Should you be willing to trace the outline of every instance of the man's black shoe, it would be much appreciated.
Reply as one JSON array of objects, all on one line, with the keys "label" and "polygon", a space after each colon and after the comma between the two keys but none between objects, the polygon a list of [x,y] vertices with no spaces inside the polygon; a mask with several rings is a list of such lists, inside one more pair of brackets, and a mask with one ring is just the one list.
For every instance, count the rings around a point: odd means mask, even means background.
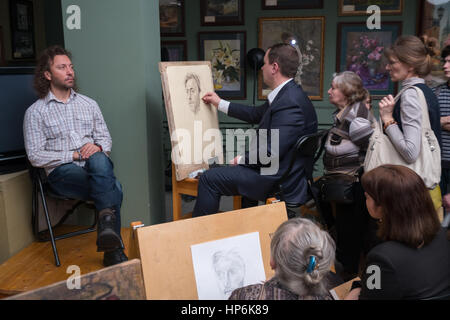
[{"label": "man's black shoe", "polygon": [[123,249],[115,249],[117,250],[106,252],[104,254],[103,265],[106,267],[112,266],[118,264],[128,261],[128,258],[124,253]]},{"label": "man's black shoe", "polygon": [[99,214],[99,219],[97,233],[97,252],[103,252],[112,251],[116,249],[125,249],[121,238],[114,230],[115,222],[116,218],[113,209],[103,209]]}]

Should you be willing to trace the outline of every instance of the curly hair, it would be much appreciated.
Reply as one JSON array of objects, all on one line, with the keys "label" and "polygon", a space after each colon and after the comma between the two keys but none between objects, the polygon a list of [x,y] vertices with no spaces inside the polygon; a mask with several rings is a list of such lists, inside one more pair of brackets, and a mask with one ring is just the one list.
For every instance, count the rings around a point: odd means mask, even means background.
[{"label": "curly hair", "polygon": [[368,91],[363,87],[363,82],[359,75],[351,71],[345,71],[338,74],[334,74],[333,81],[337,87],[343,94],[346,98],[349,105],[353,105],[354,103],[362,101],[366,99]]},{"label": "curly hair", "polygon": [[[54,60],[55,56],[61,55],[65,55],[71,59],[72,57],[71,53],[65,49],[60,46],[56,45],[48,48],[43,51],[38,59],[37,64],[35,71],[34,84],[34,88],[39,98],[41,99],[45,98],[48,94],[50,90],[50,82],[45,76],[45,72],[50,72],[50,67]],[[75,91],[77,90],[76,83],[73,88]]]}]

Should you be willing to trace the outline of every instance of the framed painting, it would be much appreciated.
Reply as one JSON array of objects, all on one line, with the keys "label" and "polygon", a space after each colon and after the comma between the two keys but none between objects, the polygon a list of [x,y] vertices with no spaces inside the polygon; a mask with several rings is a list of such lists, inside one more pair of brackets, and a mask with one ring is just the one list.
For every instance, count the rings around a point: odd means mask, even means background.
[{"label": "framed painting", "polygon": [[262,10],[272,10],[299,9],[323,9],[323,0],[262,0]]},{"label": "framed painting", "polygon": [[340,16],[346,16],[367,15],[367,8],[372,5],[376,5],[380,7],[382,15],[401,15],[403,11],[404,0],[380,0],[376,1],[370,0],[339,0],[339,9],[338,11]]},{"label": "framed painting", "polygon": [[33,7],[33,2],[25,0],[10,0],[10,10],[12,53],[12,59],[26,59],[30,60],[35,59],[35,45],[34,30]]},{"label": "framed painting", "polygon": [[201,26],[218,26],[239,25],[243,25],[245,16],[244,11],[244,0],[200,0],[201,11]]},{"label": "framed painting", "polygon": [[159,0],[160,22],[160,28],[161,36],[174,36],[181,37],[185,36],[185,15],[184,0]]},{"label": "framed painting", "polygon": [[178,61],[187,61],[187,41],[183,40],[179,40],[181,41],[162,41],[161,44],[161,61],[163,62]]},{"label": "framed painting", "polygon": [[233,100],[234,99],[246,99],[246,75],[245,66],[246,44],[246,33],[243,31],[234,31],[230,32],[199,32],[199,59],[202,61],[210,61],[212,66],[214,88],[221,98]]},{"label": "framed painting", "polygon": [[172,161],[175,167],[177,181],[182,181],[198,170],[205,170],[209,168],[209,160],[215,158],[223,165],[223,143],[218,120],[217,107],[203,103],[202,97],[208,92],[214,91],[213,81],[210,62],[206,61],[196,62],[159,62],[161,77],[172,148]]},{"label": "framed painting", "polygon": [[[443,0],[439,2],[439,4],[433,4],[429,1],[421,0],[419,4],[418,23],[417,21],[418,28],[417,35],[421,37],[425,36],[429,39],[434,38],[437,43],[437,48],[439,52],[448,45],[450,45],[450,0]],[[432,71],[426,80],[429,86],[434,87],[447,81],[443,72],[440,54],[432,57]]]},{"label": "framed painting", "polygon": [[395,41],[402,33],[402,22],[383,22],[381,30],[368,30],[365,23],[338,23],[338,30],[337,67],[337,72],[348,71],[352,71],[358,74],[363,81],[364,87],[368,89],[374,99],[381,98],[389,94],[395,94],[397,91],[397,86],[390,79],[389,73],[386,69],[387,60],[384,56],[384,50],[392,45]]},{"label": "framed painting", "polygon": [[3,32],[1,25],[0,27],[0,66],[3,66],[5,63],[5,52],[4,47]]},{"label": "framed painting", "polygon": [[[292,17],[288,18],[259,18],[259,47],[265,51],[274,44],[281,43],[294,43],[294,46],[299,53],[300,63],[295,80],[298,84],[301,84],[304,90],[308,95],[311,100],[323,100],[324,47],[325,17]],[[271,90],[264,84],[261,71],[260,71],[258,85],[258,98],[262,100],[266,99]]]}]

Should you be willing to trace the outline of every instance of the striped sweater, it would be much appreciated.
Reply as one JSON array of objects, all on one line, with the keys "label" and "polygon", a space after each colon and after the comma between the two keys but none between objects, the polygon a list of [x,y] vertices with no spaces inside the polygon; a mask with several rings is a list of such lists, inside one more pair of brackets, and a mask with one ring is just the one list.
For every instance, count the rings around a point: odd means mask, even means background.
[{"label": "striped sweater", "polygon": [[355,175],[363,164],[370,137],[373,132],[372,124],[375,120],[372,112],[367,109],[364,103],[359,102],[347,107],[335,115],[334,127],[330,131],[325,146],[324,166],[327,174],[336,173],[342,173],[351,175]]},{"label": "striped sweater", "polygon": [[[450,116],[450,86],[446,83],[431,89],[437,96],[440,107],[440,113],[441,117],[445,117]],[[450,132],[443,129],[441,133],[441,140],[442,138],[441,148],[442,168],[450,168]]]}]

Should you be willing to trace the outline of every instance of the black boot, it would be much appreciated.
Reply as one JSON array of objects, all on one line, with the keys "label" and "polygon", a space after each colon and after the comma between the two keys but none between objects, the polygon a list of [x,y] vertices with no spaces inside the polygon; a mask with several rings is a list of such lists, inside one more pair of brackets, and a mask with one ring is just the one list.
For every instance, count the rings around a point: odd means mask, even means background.
[{"label": "black boot", "polygon": [[103,265],[106,267],[112,266],[121,263],[128,261],[128,258],[124,253],[123,249],[115,249],[117,250],[109,251],[104,253]]},{"label": "black boot", "polygon": [[103,252],[112,251],[118,249],[125,249],[121,237],[114,230],[115,222],[116,218],[113,210],[108,208],[103,210],[99,214],[99,219],[97,231],[97,252]]}]

